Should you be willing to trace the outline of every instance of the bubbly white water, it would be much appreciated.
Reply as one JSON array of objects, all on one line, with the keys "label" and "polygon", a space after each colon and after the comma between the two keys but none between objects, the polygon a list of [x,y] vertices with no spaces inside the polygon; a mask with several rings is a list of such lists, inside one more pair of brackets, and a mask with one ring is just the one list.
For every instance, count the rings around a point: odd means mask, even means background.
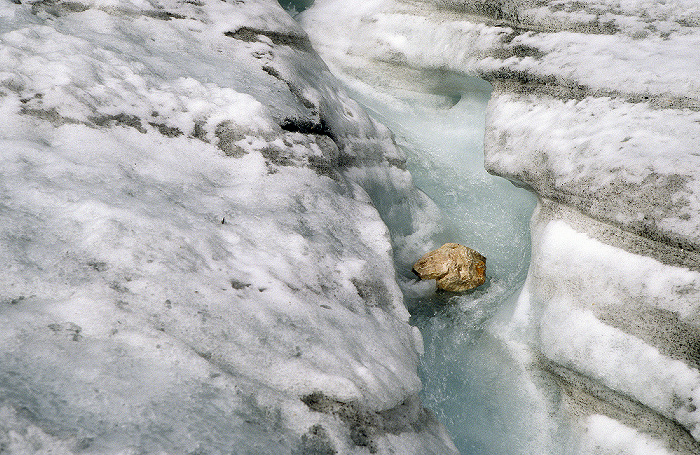
[{"label": "bubbly white water", "polygon": [[[526,277],[530,256],[529,220],[536,202],[535,196],[501,178],[490,175],[483,168],[483,138],[486,107],[490,94],[490,84],[476,78],[464,78],[442,74],[434,76],[441,81],[427,93],[409,90],[388,90],[350,81],[354,96],[379,120],[394,132],[396,141],[406,153],[410,170],[416,183],[440,208],[441,218],[424,250],[446,242],[457,242],[478,250],[487,257],[487,282],[474,291],[462,294],[438,293],[434,291],[434,283],[420,283],[411,272],[411,264],[396,244],[397,271],[414,324],[420,328],[425,342],[425,353],[422,359],[423,398],[425,406],[434,411],[446,426],[462,454],[497,454],[536,453],[548,447],[551,420],[546,417],[542,402],[528,386],[531,382],[519,358],[517,341],[504,332],[513,310],[515,299]],[[403,235],[402,228],[393,220],[385,217],[394,237]],[[380,213],[389,209],[380,205]]]}]

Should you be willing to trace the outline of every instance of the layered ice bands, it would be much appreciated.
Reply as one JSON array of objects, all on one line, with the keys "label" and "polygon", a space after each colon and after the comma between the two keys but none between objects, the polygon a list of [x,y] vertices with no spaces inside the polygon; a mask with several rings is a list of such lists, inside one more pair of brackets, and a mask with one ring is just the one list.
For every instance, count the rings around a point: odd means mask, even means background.
[{"label": "layered ice bands", "polygon": [[410,325],[396,280],[387,228],[369,199],[367,189],[391,195],[417,218],[428,203],[414,187],[388,130],[374,122],[338,86],[298,25],[273,0],[187,2],[167,1],[1,2],[0,13],[0,453],[207,453],[212,454],[455,453],[446,431],[419,401],[418,357],[423,348],[420,333]]},{"label": "layered ice bands", "polygon": [[[559,1],[483,0],[368,1],[355,4],[333,0],[320,0],[301,16],[313,42],[333,69],[354,78],[401,87],[412,76],[417,84],[443,86],[445,75],[475,74],[491,82],[494,88],[486,121],[485,168],[535,192],[540,202],[532,222],[533,253],[530,272],[512,319],[503,326],[503,337],[529,368],[530,380],[521,385],[538,389],[551,416],[550,434],[556,442],[547,453],[601,454],[700,453],[697,403],[700,333],[698,318],[700,255],[699,160],[700,60],[695,57],[700,35],[700,8],[693,0],[631,2],[612,0]],[[529,447],[514,453],[541,453]]]}]

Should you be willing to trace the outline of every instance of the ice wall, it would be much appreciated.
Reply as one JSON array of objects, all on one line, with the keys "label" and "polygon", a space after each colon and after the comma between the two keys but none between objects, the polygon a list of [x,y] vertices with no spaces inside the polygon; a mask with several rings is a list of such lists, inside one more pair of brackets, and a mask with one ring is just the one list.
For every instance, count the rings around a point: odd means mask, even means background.
[{"label": "ice wall", "polygon": [[423,348],[420,333],[410,325],[396,280],[388,231],[368,195],[369,189],[398,197],[407,209],[431,205],[413,186],[389,131],[369,118],[341,89],[312,48],[306,35],[276,1],[47,1],[1,1],[0,10],[0,453],[207,453],[212,454],[455,453],[445,430],[419,400],[418,357]]},{"label": "ice wall", "polygon": [[400,86],[410,79],[424,85],[425,74],[476,74],[490,81],[494,88],[486,123],[485,168],[535,192],[540,200],[532,222],[532,263],[527,282],[506,331],[515,348],[529,354],[533,381],[522,386],[538,388],[550,406],[551,415],[563,418],[550,429],[571,453],[698,453],[700,449],[699,371],[700,237],[700,152],[700,87],[696,76],[700,70],[696,52],[700,37],[700,9],[695,1],[628,2],[611,0],[561,1],[368,1],[355,4],[334,0],[318,0],[302,21],[312,33],[312,40],[335,69],[356,78]]}]

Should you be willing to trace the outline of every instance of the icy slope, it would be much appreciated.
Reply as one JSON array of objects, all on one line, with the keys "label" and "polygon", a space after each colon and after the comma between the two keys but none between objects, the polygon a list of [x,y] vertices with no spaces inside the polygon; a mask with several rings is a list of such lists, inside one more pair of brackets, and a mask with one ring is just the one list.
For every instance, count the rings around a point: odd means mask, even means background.
[{"label": "icy slope", "polygon": [[303,32],[275,1],[135,2],[98,1],[90,2],[3,2],[0,6],[0,375],[0,453],[452,453],[454,449],[444,430],[416,398],[421,386],[416,370],[423,340],[410,324],[395,277],[387,229],[363,187],[391,194],[405,202],[405,209],[431,206],[413,186],[389,132],[372,120],[338,88]]},{"label": "icy slope", "polygon": [[320,0],[303,15],[303,24],[332,68],[356,78],[403,86],[411,79],[416,85],[446,87],[445,74],[477,74],[490,81],[494,88],[486,124],[486,169],[534,190],[541,203],[532,221],[533,252],[531,270],[516,311],[503,333],[514,349],[528,352],[534,383],[575,436],[565,446],[573,453],[700,453],[700,416],[697,403],[700,383],[698,303],[700,299],[700,151],[700,88],[697,77],[700,67],[696,54],[700,31],[700,11],[693,1],[532,1],[526,0],[368,1],[359,6],[336,0]]}]

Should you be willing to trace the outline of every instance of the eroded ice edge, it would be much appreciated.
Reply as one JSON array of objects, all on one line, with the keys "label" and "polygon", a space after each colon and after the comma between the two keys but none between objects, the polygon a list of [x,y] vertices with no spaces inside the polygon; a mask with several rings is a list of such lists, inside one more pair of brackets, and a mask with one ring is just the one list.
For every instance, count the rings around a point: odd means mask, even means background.
[{"label": "eroded ice edge", "polygon": [[[486,119],[485,168],[535,191],[539,202],[532,220],[532,265],[514,311],[502,319],[500,337],[508,354],[521,361],[516,388],[532,399],[530,411],[512,413],[526,428],[502,453],[562,453],[603,454],[699,453],[698,306],[700,302],[698,162],[700,88],[697,84],[698,60],[693,57],[699,39],[700,10],[695,2],[548,1],[543,2],[421,1],[368,1],[358,5],[336,0],[319,0],[300,17],[315,46],[338,74],[395,92],[444,90],[444,76],[476,74],[490,81],[494,88]],[[471,376],[459,371],[460,379]]]},{"label": "eroded ice edge", "polygon": [[[381,192],[395,198],[386,200],[422,227],[428,226],[435,206],[415,188],[388,130],[371,119],[339,86],[312,48],[305,34],[274,0],[198,2],[97,0],[84,2],[0,2],[0,340],[0,451],[11,453],[230,453],[242,454],[381,453],[455,453],[455,448],[441,424],[420,403],[421,382],[417,372],[422,343],[419,331],[411,325],[395,275],[389,233],[367,193]],[[421,245],[420,234],[410,225],[405,234]]]}]

